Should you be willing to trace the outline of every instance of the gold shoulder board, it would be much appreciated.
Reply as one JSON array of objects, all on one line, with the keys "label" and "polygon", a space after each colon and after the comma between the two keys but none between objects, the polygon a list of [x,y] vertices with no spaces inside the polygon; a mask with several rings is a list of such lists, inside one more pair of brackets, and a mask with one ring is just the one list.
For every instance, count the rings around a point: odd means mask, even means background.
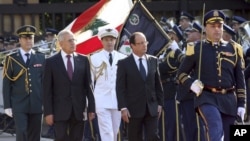
[{"label": "gold shoulder board", "polygon": [[242,59],[243,57],[243,50],[241,45],[235,42],[232,43],[236,50],[238,54]]},{"label": "gold shoulder board", "polygon": [[190,56],[194,54],[194,43],[192,42],[188,43],[187,42],[187,46],[186,55],[189,56]]}]

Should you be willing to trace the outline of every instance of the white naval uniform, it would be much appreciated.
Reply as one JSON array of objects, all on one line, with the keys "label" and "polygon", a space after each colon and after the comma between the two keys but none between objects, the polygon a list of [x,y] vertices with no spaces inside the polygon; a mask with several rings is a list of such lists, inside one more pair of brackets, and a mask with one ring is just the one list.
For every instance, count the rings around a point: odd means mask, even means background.
[{"label": "white naval uniform", "polygon": [[[112,56],[113,60],[112,65],[110,65],[109,60],[109,52],[103,50],[90,56],[92,82],[94,82],[95,81],[94,92],[95,101],[96,107],[96,112],[98,119],[98,124],[100,132],[101,140],[104,141],[117,141],[117,133],[118,135],[121,119],[121,113],[118,109],[116,93],[116,80],[117,64],[118,60],[122,59],[126,57],[127,56],[116,51],[112,51]],[[100,71],[100,69],[104,69],[99,73],[100,75],[98,76],[98,71]],[[102,68],[97,68],[101,66],[104,65],[103,66]],[[97,75],[96,81],[95,80],[94,80]],[[103,65],[103,63],[107,64]]]}]

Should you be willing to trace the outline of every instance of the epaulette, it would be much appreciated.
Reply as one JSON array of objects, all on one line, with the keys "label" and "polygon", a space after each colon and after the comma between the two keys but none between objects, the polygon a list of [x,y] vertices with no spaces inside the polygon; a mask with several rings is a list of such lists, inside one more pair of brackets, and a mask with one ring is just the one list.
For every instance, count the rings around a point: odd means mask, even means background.
[{"label": "epaulette", "polygon": [[186,56],[190,56],[194,54],[194,49],[195,45],[194,42],[191,42],[187,43],[187,45]]},{"label": "epaulette", "polygon": [[7,56],[12,56],[17,54],[19,52],[16,50],[11,52],[7,54],[5,55]]},{"label": "epaulette", "polygon": [[42,52],[37,50],[36,52],[35,50],[35,53],[40,54],[45,54]]},{"label": "epaulette", "polygon": [[235,50],[236,54],[237,53],[241,60],[241,65],[243,66],[241,66],[243,70],[245,67],[245,63],[243,55],[243,49],[241,45],[232,40],[230,42],[233,46]]},{"label": "epaulette", "polygon": [[235,47],[233,48],[237,49],[237,52],[240,57],[243,58],[243,50],[241,45],[232,40],[229,42]]}]

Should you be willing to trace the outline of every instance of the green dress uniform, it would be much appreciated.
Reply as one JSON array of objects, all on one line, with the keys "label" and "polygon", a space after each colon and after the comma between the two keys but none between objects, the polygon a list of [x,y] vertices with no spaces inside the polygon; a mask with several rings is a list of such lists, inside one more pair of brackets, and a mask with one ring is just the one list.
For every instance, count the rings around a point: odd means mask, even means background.
[{"label": "green dress uniform", "polygon": [[[44,53],[36,52],[32,49],[27,52],[29,54],[27,63],[23,56],[25,51],[21,48],[13,53],[6,56],[4,63],[3,78],[3,91],[4,109],[11,109],[12,111],[16,129],[16,141],[40,141],[41,128],[42,108],[42,81],[44,69],[45,57]],[[34,30],[33,26],[28,25],[20,28],[18,33],[24,33],[18,36],[22,36],[23,40],[32,40],[34,34]]]}]

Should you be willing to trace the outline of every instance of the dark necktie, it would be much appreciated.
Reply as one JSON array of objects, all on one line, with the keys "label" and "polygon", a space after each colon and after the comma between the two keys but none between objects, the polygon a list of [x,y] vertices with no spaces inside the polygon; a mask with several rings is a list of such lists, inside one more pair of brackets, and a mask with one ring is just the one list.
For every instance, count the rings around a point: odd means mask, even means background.
[{"label": "dark necktie", "polygon": [[73,69],[71,59],[70,61],[71,55],[66,55],[67,59],[67,72],[70,79],[71,81],[72,79],[73,73]]},{"label": "dark necktie", "polygon": [[142,63],[142,58],[139,58],[139,68],[141,75],[144,80],[146,80],[146,71]]},{"label": "dark necktie", "polygon": [[112,64],[112,60],[113,62],[112,56],[111,52],[110,54],[109,52],[109,62],[111,66]]},{"label": "dark necktie", "polygon": [[25,56],[27,57],[26,62],[26,66],[28,66],[30,61],[30,56],[29,58],[30,54],[28,53],[26,53]]}]

